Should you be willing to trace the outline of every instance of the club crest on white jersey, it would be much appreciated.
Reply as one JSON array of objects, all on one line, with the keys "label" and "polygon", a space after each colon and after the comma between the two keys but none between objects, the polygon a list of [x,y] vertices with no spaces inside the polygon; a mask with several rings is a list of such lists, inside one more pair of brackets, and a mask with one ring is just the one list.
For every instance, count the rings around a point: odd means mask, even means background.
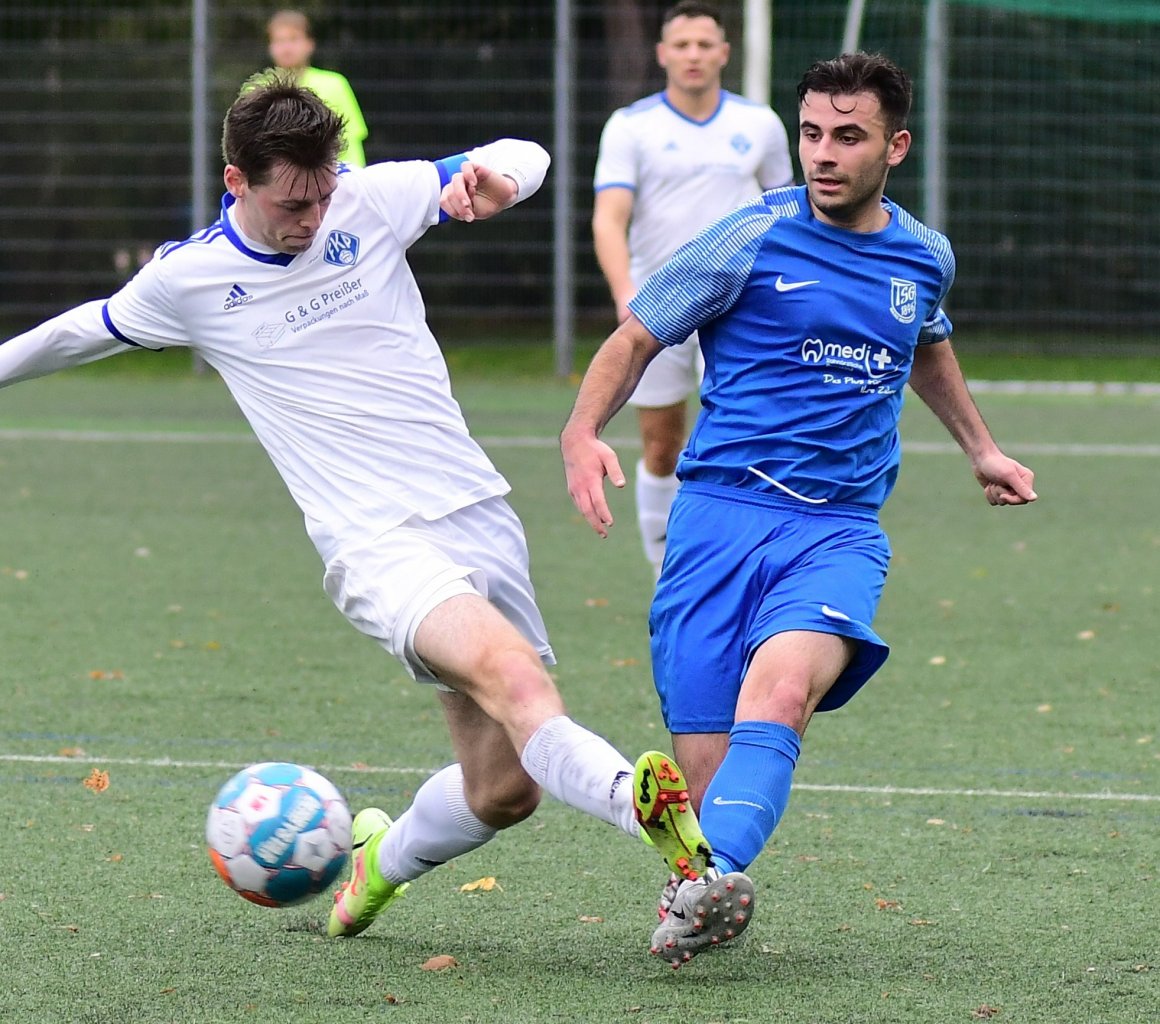
[{"label": "club crest on white jersey", "polygon": [[359,238],[352,234],[337,230],[331,230],[327,237],[324,248],[324,259],[327,263],[344,268],[354,266],[358,259],[360,244]]}]

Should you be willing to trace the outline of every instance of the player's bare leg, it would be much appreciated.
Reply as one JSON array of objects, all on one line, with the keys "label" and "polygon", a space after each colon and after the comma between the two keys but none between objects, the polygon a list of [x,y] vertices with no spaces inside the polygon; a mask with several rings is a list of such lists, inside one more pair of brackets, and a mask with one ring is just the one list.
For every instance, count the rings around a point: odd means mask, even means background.
[{"label": "player's bare leg", "polygon": [[[854,641],[836,635],[791,630],[768,639],[754,655],[741,688],[733,727],[720,762],[700,800],[702,827],[713,848],[713,871],[694,883],[686,882],[661,897],[671,903],[653,938],[652,950],[676,967],[702,951],[738,937],[751,920],[755,896],[752,884],[744,872],[768,840],[787,806],[792,775],[800,749],[800,738],[817,706],[851,660],[856,649]],[[699,782],[721,748],[721,735],[680,736],[679,752],[697,766]]]},{"label": "player's bare leg", "polygon": [[464,695],[441,693],[441,699],[457,759],[421,785],[409,808],[394,822],[379,808],[365,808],[356,818],[351,880],[338,892],[327,930],[333,936],[358,935],[415,880],[435,867],[484,845],[499,831],[528,817],[538,804],[540,791],[524,770],[505,730]]},{"label": "player's bare leg", "polygon": [[533,647],[497,609],[481,596],[460,594],[446,600],[431,611],[417,629],[414,640],[415,653],[438,679],[475,703],[486,716],[501,726],[527,775],[559,800],[612,824],[633,837],[640,834],[632,799],[632,765],[603,739],[568,718],[561,697]]},{"label": "player's bare leg", "polygon": [[440,697],[457,760],[462,769],[466,803],[475,817],[497,831],[505,829],[529,817],[538,805],[541,793],[539,786],[528,776],[504,727],[486,714],[474,700],[461,694],[441,692]]}]

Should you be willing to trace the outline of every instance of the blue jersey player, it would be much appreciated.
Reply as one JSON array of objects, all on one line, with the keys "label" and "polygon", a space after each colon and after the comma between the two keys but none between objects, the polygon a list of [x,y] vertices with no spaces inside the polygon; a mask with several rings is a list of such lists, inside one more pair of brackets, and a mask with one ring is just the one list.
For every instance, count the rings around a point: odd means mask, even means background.
[{"label": "blue jersey player", "polygon": [[678,466],[681,487],[668,524],[667,550],[650,620],[655,681],[666,721],[706,838],[713,848],[711,870],[696,881],[670,881],[652,948],[674,966],[742,932],[753,909],[753,886],[744,872],[760,852],[786,808],[802,736],[813,712],[843,706],[883,663],[889,650],[871,627],[891,554],[877,517],[895,482],[900,456],[898,429],[903,387],[909,382],[962,447],[990,505],[1019,505],[1035,500],[1032,472],[999,451],[969,393],[949,342],[952,327],[941,306],[955,275],[950,243],[883,195],[888,172],[908,155],[911,85],[905,73],[883,56],[854,53],[812,65],[799,83],[800,157],[806,185],[769,191],[708,227],[656,271],[629,305],[633,314],[601,347],[586,375],[561,441],[570,494],[588,521],[603,537],[612,523],[602,482],[625,483],[618,459],[598,437],[656,353],[698,330],[706,362],[701,414]]}]

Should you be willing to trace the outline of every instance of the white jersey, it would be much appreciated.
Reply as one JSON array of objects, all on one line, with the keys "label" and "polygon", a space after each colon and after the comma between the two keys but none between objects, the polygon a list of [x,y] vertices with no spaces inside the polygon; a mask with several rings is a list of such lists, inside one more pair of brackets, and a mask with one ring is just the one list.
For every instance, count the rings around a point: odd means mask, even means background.
[{"label": "white jersey", "polygon": [[614,187],[628,188],[635,193],[628,237],[631,276],[638,287],[683,244],[702,229],[765,190],[790,184],[793,178],[786,131],[779,117],[769,108],[723,90],[717,111],[704,122],[693,121],[675,109],[661,92],[614,112],[603,129],[594,181],[596,191]]},{"label": "white jersey", "polygon": [[[504,140],[448,160],[383,163],[343,172],[312,248],[295,256],[263,250],[241,234],[226,196],[220,221],[190,239],[162,246],[138,275],[104,304],[89,303],[0,346],[0,382],[15,380],[124,349],[123,344],[150,349],[188,345],[218,371],[303,512],[310,535],[326,559],[348,545],[364,543],[413,516],[432,520],[510,489],[470,434],[450,388],[446,364],[426,321],[424,303],[405,257],[406,249],[441,219],[441,188],[466,158],[516,179],[521,199],[538,189],[548,165],[548,153],[533,143]],[[39,342],[40,358],[22,367],[17,361],[30,342]]]}]

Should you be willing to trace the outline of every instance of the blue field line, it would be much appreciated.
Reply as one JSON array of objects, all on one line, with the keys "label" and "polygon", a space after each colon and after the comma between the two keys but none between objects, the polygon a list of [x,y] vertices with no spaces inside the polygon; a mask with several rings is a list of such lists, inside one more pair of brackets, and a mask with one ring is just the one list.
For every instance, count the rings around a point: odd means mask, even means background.
[{"label": "blue field line", "polygon": [[[1160,793],[1128,793],[1108,791],[1071,792],[1063,791],[978,788],[881,786],[842,784],[796,783],[793,789],[803,792],[881,796],[946,797],[999,799],[1119,802],[1130,803],[1160,803]],[[53,764],[90,765],[100,767],[138,767],[181,770],[212,770],[235,771],[247,766],[245,762],[239,761],[123,757],[103,758],[89,756],[69,757],[64,755],[0,754],[0,762],[23,764]],[[335,764],[322,764],[310,766],[325,774],[431,776],[439,767]]]}]

